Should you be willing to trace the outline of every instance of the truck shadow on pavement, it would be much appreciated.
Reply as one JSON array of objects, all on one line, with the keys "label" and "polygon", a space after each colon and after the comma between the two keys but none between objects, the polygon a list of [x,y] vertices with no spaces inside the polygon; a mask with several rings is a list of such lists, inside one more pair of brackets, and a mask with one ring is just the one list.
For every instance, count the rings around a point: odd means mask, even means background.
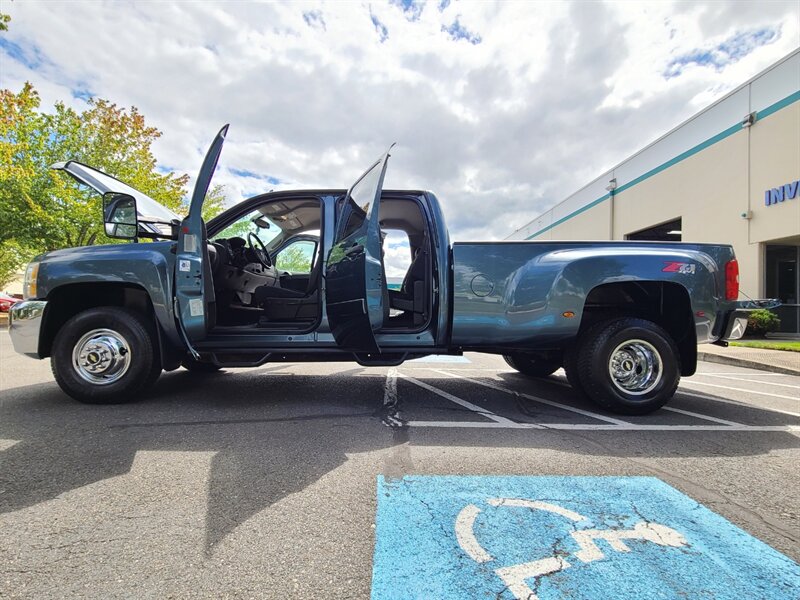
[{"label": "truck shadow on pavement", "polygon": [[[367,369],[347,369],[331,375],[295,375],[280,366],[203,376],[182,371],[165,374],[153,391],[139,403],[111,406],[82,405],[67,398],[53,382],[0,391],[0,437],[13,443],[0,454],[0,514],[39,504],[76,488],[128,473],[138,450],[214,452],[209,475],[204,551],[209,555],[228,534],[259,512],[291,494],[298,493],[347,461],[347,454],[386,449],[408,443],[412,446],[461,446],[511,448],[543,448],[618,458],[717,456],[723,444],[725,456],[764,454],[776,449],[800,447],[800,438],[786,432],[713,432],[713,442],[701,433],[677,434],[669,432],[607,432],[504,429],[409,428],[401,421],[390,427],[382,420],[385,377],[354,377]],[[562,403],[568,388],[511,377],[505,384]],[[400,389],[400,414],[428,407],[433,400],[423,389]],[[454,404],[446,408],[458,418],[475,421],[474,414]],[[425,379],[432,386],[453,386],[453,378]],[[375,474],[380,473],[384,463],[376,461]],[[425,472],[428,467],[419,465],[415,472]],[[535,473],[537,466],[532,462],[528,470]]]}]

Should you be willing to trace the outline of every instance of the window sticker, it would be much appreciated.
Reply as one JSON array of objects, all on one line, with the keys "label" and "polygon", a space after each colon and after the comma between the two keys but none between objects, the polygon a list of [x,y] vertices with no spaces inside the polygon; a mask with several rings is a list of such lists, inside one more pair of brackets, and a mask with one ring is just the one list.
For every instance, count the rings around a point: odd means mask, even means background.
[{"label": "window sticker", "polygon": [[190,316],[195,317],[204,315],[204,304],[202,298],[197,298],[189,300],[189,306]]},{"label": "window sticker", "polygon": [[184,252],[197,252],[197,236],[193,234],[186,234],[184,237]]}]

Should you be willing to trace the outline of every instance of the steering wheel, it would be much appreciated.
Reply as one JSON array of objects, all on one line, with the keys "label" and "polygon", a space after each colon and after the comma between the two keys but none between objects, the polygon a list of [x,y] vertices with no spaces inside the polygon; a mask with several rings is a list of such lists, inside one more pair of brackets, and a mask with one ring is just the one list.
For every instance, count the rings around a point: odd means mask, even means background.
[{"label": "steering wheel", "polygon": [[[272,267],[272,261],[264,244],[254,232],[249,232],[247,237],[248,241],[248,244],[252,250],[258,261],[264,268],[268,269]],[[257,242],[259,248],[256,248],[256,242]]]}]

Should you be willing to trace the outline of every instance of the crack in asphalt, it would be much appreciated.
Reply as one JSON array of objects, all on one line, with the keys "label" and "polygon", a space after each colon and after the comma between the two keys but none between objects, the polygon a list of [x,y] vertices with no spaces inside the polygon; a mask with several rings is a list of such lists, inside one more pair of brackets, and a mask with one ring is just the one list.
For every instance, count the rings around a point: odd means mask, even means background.
[{"label": "crack in asphalt", "polygon": [[722,493],[711,489],[701,484],[669,470],[650,464],[644,460],[640,460],[630,456],[625,456],[616,449],[594,439],[573,431],[563,431],[568,436],[575,437],[601,449],[610,455],[624,460],[644,468],[652,474],[662,476],[682,483],[685,488],[693,488],[700,491],[713,498],[706,503],[724,503],[736,508],[740,514],[751,518],[744,521],[753,521],[752,517],[775,533],[796,544],[800,544],[800,538],[788,532],[781,524],[777,524],[755,510],[741,504]]}]

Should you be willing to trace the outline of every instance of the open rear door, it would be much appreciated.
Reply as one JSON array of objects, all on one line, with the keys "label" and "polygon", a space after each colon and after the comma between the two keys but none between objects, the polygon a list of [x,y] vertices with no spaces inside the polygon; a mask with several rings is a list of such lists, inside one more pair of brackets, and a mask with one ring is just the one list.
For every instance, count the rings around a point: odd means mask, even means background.
[{"label": "open rear door", "polygon": [[176,316],[191,348],[191,342],[203,339],[213,325],[210,307],[215,301],[205,226],[201,216],[203,203],[218,161],[229,125],[225,125],[217,135],[208,151],[201,168],[193,193],[188,216],[181,222],[177,245],[175,269],[175,302]]},{"label": "open rear door", "polygon": [[368,169],[350,188],[339,210],[335,239],[326,264],[326,302],[328,319],[334,338],[343,349],[361,352],[379,352],[374,332],[382,327],[388,306],[387,290],[384,278],[381,235],[379,221],[379,204],[389,151]]}]

